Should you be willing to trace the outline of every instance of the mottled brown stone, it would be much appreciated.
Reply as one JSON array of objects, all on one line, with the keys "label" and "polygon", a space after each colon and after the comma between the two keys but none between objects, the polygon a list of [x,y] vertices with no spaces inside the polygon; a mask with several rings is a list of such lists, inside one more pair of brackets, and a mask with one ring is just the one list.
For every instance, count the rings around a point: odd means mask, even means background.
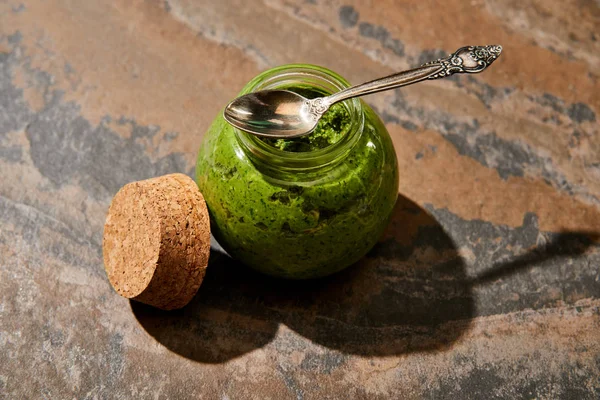
[{"label": "mottled brown stone", "polygon": [[[600,8],[594,0],[469,1],[247,0],[125,0],[103,1],[61,0],[9,0],[0,3],[0,398],[18,398],[421,399],[597,399],[600,395],[600,247],[598,243],[600,221]],[[193,176],[197,148],[212,119],[249,79],[266,68],[290,62],[312,62],[335,70],[354,84],[415,66],[466,44],[500,43],[505,49],[501,58],[484,74],[428,82],[364,98],[382,116],[392,136],[400,164],[399,198],[390,227],[375,249],[355,266],[326,280],[297,284],[264,278],[222,255],[215,243],[201,289],[185,308],[167,313],[114,294],[103,269],[102,232],[110,200],[125,184],[176,172]]]}]

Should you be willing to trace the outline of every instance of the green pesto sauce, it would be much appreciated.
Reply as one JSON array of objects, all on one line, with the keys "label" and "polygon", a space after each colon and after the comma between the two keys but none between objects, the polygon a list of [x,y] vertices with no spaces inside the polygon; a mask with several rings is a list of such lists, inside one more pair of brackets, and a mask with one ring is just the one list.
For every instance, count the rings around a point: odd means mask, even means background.
[{"label": "green pesto sauce", "polygon": [[338,103],[331,106],[329,110],[322,116],[313,132],[308,135],[297,138],[289,139],[276,139],[260,138],[265,142],[281,150],[291,152],[305,152],[317,150],[325,148],[337,142],[349,131],[350,125],[350,116],[348,110],[342,104]]},{"label": "green pesto sauce", "polygon": [[[364,127],[355,145],[337,164],[309,176],[303,171],[292,172],[283,180],[263,174],[251,160],[237,139],[234,129],[219,114],[205,135],[198,156],[196,174],[197,183],[207,203],[211,220],[211,231],[217,240],[231,256],[251,267],[269,275],[294,279],[305,279],[329,275],[346,267],[357,261],[373,247],[387,225],[397,197],[398,177],[396,157],[390,137],[382,123],[368,106],[364,105]],[[308,142],[286,141],[275,145],[290,151],[297,151],[301,148],[320,148],[343,137],[349,115],[336,106]]]}]

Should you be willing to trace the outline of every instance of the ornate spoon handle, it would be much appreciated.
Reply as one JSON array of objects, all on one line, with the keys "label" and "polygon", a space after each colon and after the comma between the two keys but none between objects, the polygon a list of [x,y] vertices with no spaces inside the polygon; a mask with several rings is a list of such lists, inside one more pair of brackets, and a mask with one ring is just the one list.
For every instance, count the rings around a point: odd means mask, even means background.
[{"label": "ornate spoon handle", "polygon": [[499,45],[489,45],[487,46],[467,46],[459,49],[445,58],[429,62],[417,68],[405,71],[355,86],[349,88],[326,97],[312,99],[307,101],[307,111],[317,117],[324,113],[332,104],[351,98],[409,85],[427,79],[436,79],[449,76],[456,73],[478,73],[489,67],[500,55],[503,48]]}]

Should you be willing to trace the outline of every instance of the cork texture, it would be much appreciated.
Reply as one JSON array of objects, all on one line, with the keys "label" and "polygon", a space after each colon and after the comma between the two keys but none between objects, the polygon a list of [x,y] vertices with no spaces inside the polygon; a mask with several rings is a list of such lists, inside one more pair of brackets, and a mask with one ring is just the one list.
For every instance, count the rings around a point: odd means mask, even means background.
[{"label": "cork texture", "polygon": [[[557,399],[598,400],[600,391],[600,246],[595,238],[600,231],[600,6],[596,0],[421,0],[111,0],[0,0],[0,398],[197,399]],[[202,287],[185,308],[166,312],[115,294],[103,267],[103,228],[111,200],[125,184],[180,171],[193,178],[198,147],[212,120],[249,80],[265,69],[293,61],[329,67],[355,84],[419,65],[468,44],[502,44],[503,54],[486,72],[427,82],[363,98],[383,119],[395,145],[400,171],[399,196],[389,229],[374,249],[356,265],[327,280],[294,284],[263,278],[221,254],[214,242]]]},{"label": "cork texture", "polygon": [[116,195],[110,206],[104,228],[103,251],[105,270],[114,289],[122,296],[167,310],[183,307],[193,298],[202,282],[208,261],[210,246],[210,224],[206,205],[194,181],[182,174],[172,174],[125,185]]}]

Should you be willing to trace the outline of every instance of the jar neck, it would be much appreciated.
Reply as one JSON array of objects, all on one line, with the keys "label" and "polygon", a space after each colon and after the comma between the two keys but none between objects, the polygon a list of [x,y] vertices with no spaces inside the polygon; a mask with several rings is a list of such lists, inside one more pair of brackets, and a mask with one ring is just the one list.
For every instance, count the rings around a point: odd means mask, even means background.
[{"label": "jar neck", "polygon": [[[324,148],[305,152],[294,152],[284,151],[268,144],[253,135],[234,128],[238,142],[245,153],[261,170],[281,175],[288,173],[313,173],[325,170],[343,160],[348,153],[360,138],[364,125],[364,115],[362,103],[357,99],[350,99],[340,103],[348,110],[349,122],[347,132],[343,132],[342,139]],[[313,90],[326,96],[347,88],[351,85],[343,78],[332,71],[318,66],[303,64],[292,64],[278,67],[263,72],[248,83],[243,89],[240,95],[263,90],[298,88]]]}]

